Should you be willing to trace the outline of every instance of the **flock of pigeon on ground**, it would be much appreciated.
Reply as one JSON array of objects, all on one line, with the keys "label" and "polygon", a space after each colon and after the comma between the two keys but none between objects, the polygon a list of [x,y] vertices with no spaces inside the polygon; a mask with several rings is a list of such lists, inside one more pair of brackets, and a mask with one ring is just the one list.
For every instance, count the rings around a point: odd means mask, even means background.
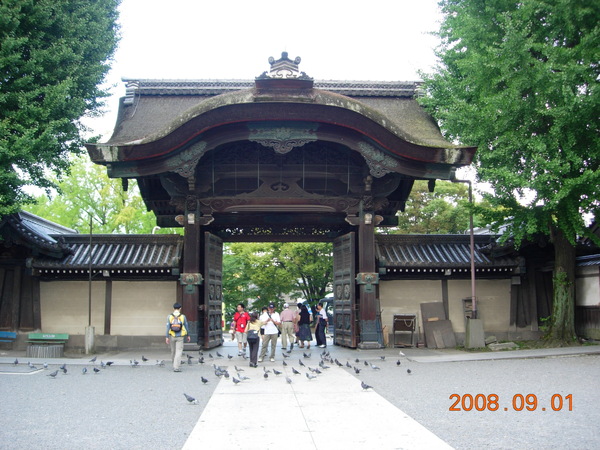
[{"label": "flock of pigeon on ground", "polygon": [[[357,357],[352,364],[349,360],[344,365],[337,358],[333,358],[328,351],[322,350],[318,364],[314,367],[310,366],[311,353],[302,352],[302,358],[298,358],[298,366],[302,371],[306,370],[305,375],[310,382],[334,365],[351,369],[358,375],[365,367],[374,370],[382,370],[379,366],[366,360],[362,361],[364,366],[360,366],[361,361]],[[219,378],[231,379],[235,386],[251,378],[241,374],[245,370],[234,365],[236,376],[231,375],[227,367],[213,363],[214,374]],[[89,362],[93,364],[92,371],[96,374],[113,365],[113,361],[99,362],[100,369],[96,366],[97,358],[95,355]],[[200,349],[198,359],[186,353],[187,362],[182,360],[182,364],[205,364],[204,352]],[[267,381],[272,373],[276,378],[284,373],[274,368],[270,369],[263,367],[262,377]],[[66,375],[68,370],[65,362],[56,370],[47,375],[55,379],[60,372]],[[291,357],[291,352],[283,350],[283,367],[290,366],[285,360]],[[191,404],[198,404],[197,400],[184,392],[185,399]],[[130,360],[129,365],[133,368],[141,367],[138,360]],[[366,390],[373,388],[361,380],[361,389]],[[156,360],[156,366],[165,367],[165,360]],[[292,374],[301,375],[300,371],[291,365]],[[289,384],[294,383],[291,377],[285,376],[285,381]],[[83,375],[88,374],[88,368],[84,367],[80,370]],[[38,368],[28,361],[29,368],[36,371]],[[210,381],[201,375],[202,384],[206,384]],[[403,364],[399,358],[395,363],[398,368]],[[206,356],[212,360],[216,359],[211,352]],[[216,351],[217,358],[226,358],[222,354]],[[149,359],[141,355],[142,362],[147,363]],[[411,376],[412,370],[407,367],[406,373]],[[43,362],[43,368],[48,370],[48,364]],[[380,356],[380,361],[385,362],[385,356]],[[234,357],[229,354],[225,356],[230,360]],[[19,361],[15,358],[14,365],[18,365]],[[400,352],[400,357],[405,357],[404,353]]]},{"label": "flock of pigeon on ground", "polygon": [[[374,370],[382,370],[376,364],[363,360],[364,367],[359,366],[361,362],[359,358],[354,359],[354,365],[348,360],[344,366],[337,358],[333,358],[328,351],[324,350],[320,355],[320,359],[316,367],[311,367],[309,360],[311,359],[311,353],[302,352],[302,358],[298,358],[298,364],[299,370],[285,360],[291,357],[290,352],[283,351],[284,358],[282,363],[284,367],[290,366],[293,375],[301,375],[303,370],[306,377],[309,381],[316,379],[325,371],[331,368],[333,365],[353,369],[357,376],[365,367]],[[244,369],[234,365],[236,376],[230,374],[228,367],[218,365],[214,363],[212,365],[215,375],[219,378],[231,379],[234,384],[237,385],[245,381],[251,379],[242,373]],[[269,369],[263,366],[263,371],[262,378],[267,381],[272,373],[276,378],[284,374],[275,368]],[[184,392],[185,399],[191,404],[198,404],[198,400]],[[364,390],[373,389],[371,386],[361,380],[361,388]],[[200,350],[200,356],[197,363],[204,364],[204,354]],[[286,383],[293,384],[293,379],[288,376],[284,376]],[[205,384],[210,381],[201,375],[201,383]],[[193,364],[193,357],[186,355],[188,359],[188,364]],[[395,364],[399,367],[403,364],[399,358]],[[225,358],[222,354],[216,352],[217,358]],[[413,373],[408,367],[405,372],[409,375]],[[380,356],[381,362],[385,362],[385,356]],[[207,358],[214,359],[213,355],[209,353]],[[405,357],[404,353],[400,351],[400,356]],[[227,358],[232,359],[232,355],[227,355]]]}]

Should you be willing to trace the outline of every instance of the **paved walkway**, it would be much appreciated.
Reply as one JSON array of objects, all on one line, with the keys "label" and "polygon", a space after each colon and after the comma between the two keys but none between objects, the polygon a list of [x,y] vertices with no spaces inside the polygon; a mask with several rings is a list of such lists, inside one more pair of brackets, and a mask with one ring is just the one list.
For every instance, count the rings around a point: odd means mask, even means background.
[{"label": "paved walkway", "polygon": [[[221,378],[183,446],[185,450],[217,445],[230,449],[274,449],[284,447],[288,449],[376,448],[385,449],[451,448],[448,444],[380,395],[377,390],[361,388],[362,375],[355,375],[351,369],[327,362],[329,369],[324,369],[311,380],[305,374],[314,375],[308,368],[317,368],[322,350],[314,348],[310,350],[310,358],[303,358],[303,350],[295,349],[284,367],[280,349],[275,362],[266,362],[256,369],[249,368],[241,358],[227,359],[227,354],[235,355],[237,351],[235,344],[228,341],[220,348],[205,353],[220,351],[224,358],[207,359],[206,367],[213,363],[229,368],[230,378]],[[465,352],[457,350],[406,349],[354,350],[331,346],[326,349],[342,363],[359,358],[361,367],[366,360],[369,364],[392,365],[399,359],[404,363],[440,363],[505,359],[561,357],[586,354],[600,354],[600,346],[490,352]],[[149,366],[168,354],[166,349],[159,349],[122,351],[95,355],[98,361],[114,361],[116,365],[128,365],[130,360],[146,355]],[[25,357],[23,351],[0,351],[0,371],[6,373],[25,366],[28,361],[40,365],[43,361]],[[89,365],[90,356],[72,354],[48,361],[52,364]],[[249,378],[236,384],[232,377],[239,378],[240,374]],[[17,357],[21,361],[18,367],[11,365]],[[294,366],[301,374],[291,373]],[[235,372],[235,364],[244,372]],[[269,370],[268,377],[264,378],[264,370]],[[288,437],[283,445],[282,436]],[[282,371],[277,376],[273,370]],[[387,360],[380,363],[382,356]]]}]

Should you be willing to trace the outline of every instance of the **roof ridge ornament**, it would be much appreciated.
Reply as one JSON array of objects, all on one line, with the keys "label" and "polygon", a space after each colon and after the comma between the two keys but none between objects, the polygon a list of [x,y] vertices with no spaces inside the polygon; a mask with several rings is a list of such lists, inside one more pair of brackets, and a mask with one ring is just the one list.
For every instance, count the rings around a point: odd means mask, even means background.
[{"label": "roof ridge ornament", "polygon": [[288,58],[288,53],[283,51],[280,59],[276,60],[271,56],[268,61],[271,67],[269,72],[265,71],[256,79],[289,79],[312,80],[305,72],[300,72],[299,66],[301,59],[298,55],[293,61]]}]

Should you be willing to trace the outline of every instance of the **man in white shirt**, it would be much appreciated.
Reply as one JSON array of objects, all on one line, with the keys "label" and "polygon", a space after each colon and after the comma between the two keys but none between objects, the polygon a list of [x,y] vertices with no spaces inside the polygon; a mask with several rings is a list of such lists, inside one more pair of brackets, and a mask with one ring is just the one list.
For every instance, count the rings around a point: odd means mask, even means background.
[{"label": "man in white shirt", "polygon": [[262,362],[266,354],[269,342],[271,346],[270,359],[271,362],[275,361],[275,354],[277,342],[279,334],[279,327],[281,323],[280,315],[276,312],[274,303],[269,303],[267,312],[264,313],[260,316],[260,320],[266,323],[264,327],[264,336],[263,336],[261,352],[258,362]]}]

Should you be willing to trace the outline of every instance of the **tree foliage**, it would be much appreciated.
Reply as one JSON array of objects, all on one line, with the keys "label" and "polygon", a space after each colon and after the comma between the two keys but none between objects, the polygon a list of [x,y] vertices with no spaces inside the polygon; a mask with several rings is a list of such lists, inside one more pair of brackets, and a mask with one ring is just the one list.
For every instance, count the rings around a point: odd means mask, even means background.
[{"label": "tree foliage", "polygon": [[500,0],[492,2],[484,0],[441,0],[444,17],[439,34],[443,41],[438,51],[440,63],[435,73],[425,78],[423,103],[439,121],[447,136],[467,144],[478,146],[477,165],[479,179],[493,184],[494,192],[487,198],[493,208],[487,211],[489,218],[499,224],[508,221],[508,232],[518,243],[540,233],[550,236],[555,246],[555,307],[550,336],[559,340],[571,340],[574,335],[573,317],[574,245],[578,235],[587,234],[583,215],[598,212],[600,193],[600,135],[599,131],[600,103],[599,98],[600,62],[600,3],[583,0]]},{"label": "tree foliage", "polygon": [[[130,182],[128,190],[124,191],[120,179],[109,179],[103,166],[93,164],[87,156],[73,156],[70,175],[60,180],[53,178],[49,179],[60,189],[60,194],[54,193],[50,196],[42,195],[36,198],[36,203],[23,206],[26,210],[44,218],[74,229],[82,233],[89,233],[90,215],[93,219],[93,233],[151,233],[156,225],[156,218],[154,213],[147,211],[135,182]],[[164,229],[159,232],[173,232],[173,229]]]},{"label": "tree foliage", "polygon": [[397,234],[454,234],[465,233],[469,228],[469,211],[468,188],[466,184],[440,181],[436,183],[435,192],[429,192],[428,181],[419,180],[415,182],[406,205],[405,211],[398,214],[399,220],[398,226],[386,232]]},{"label": "tree foliage", "polygon": [[107,95],[98,87],[109,70],[109,64],[117,43],[117,6],[120,0],[1,0],[0,9],[0,215],[12,213],[32,198],[22,190],[27,184],[49,189],[53,184],[46,176],[48,169],[60,175],[68,169],[68,154],[82,149],[84,127],[79,120],[85,114],[96,114],[101,106],[100,99]]},{"label": "tree foliage", "polygon": [[325,296],[332,281],[333,259],[331,244],[325,243],[235,243],[227,245],[224,252],[223,269],[223,292],[227,312],[233,312],[237,303],[248,303],[249,299],[253,301],[253,308],[259,308],[273,301],[280,307],[285,297],[311,299],[319,299]]}]

